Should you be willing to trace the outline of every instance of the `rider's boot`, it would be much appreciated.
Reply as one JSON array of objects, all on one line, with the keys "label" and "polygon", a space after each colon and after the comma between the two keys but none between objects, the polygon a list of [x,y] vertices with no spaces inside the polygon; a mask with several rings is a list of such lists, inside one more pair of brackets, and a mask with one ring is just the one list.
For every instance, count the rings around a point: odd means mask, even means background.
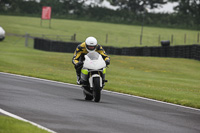
[{"label": "rider's boot", "polygon": [[77,75],[77,84],[80,85],[81,84],[80,79],[81,79],[80,75]]}]

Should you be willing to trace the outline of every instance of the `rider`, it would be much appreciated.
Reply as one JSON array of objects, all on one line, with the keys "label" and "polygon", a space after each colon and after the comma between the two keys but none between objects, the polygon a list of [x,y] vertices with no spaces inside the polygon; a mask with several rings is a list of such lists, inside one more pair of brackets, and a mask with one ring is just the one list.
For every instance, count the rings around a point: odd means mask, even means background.
[{"label": "rider", "polygon": [[95,51],[102,55],[102,56],[106,63],[106,65],[109,65],[110,63],[110,58],[105,52],[101,45],[97,44],[97,42],[96,38],[92,37],[87,37],[89,38],[86,38],[85,42],[82,43],[78,45],[74,53],[74,55],[72,59],[72,63],[74,64],[76,70],[77,78],[77,84],[80,84],[80,78],[81,70],[83,66],[84,56],[85,55],[89,52]]}]

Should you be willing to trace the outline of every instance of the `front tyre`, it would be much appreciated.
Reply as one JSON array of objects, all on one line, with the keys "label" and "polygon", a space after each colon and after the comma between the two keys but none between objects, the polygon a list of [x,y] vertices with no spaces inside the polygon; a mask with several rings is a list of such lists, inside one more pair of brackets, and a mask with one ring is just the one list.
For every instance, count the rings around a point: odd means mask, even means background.
[{"label": "front tyre", "polygon": [[94,100],[95,102],[99,102],[101,98],[101,93],[100,82],[100,78],[98,77],[99,78],[94,78],[93,81],[93,88],[94,86],[93,90],[93,94]]}]

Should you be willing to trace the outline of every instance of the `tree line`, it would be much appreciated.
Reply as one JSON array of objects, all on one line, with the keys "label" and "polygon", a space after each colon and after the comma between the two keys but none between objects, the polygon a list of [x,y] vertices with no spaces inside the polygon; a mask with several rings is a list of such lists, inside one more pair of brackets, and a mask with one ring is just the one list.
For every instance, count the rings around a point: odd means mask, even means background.
[{"label": "tree line", "polygon": [[[200,28],[200,0],[133,0],[107,0],[110,4],[118,7],[118,9],[114,10],[99,6],[99,4],[104,0],[96,0],[88,5],[85,3],[92,0],[0,0],[0,14],[22,15],[35,16],[41,16],[42,6],[52,6],[52,18],[61,18],[74,19],[94,21],[106,22],[128,24],[135,24],[140,25],[142,24],[150,26],[175,27],[178,28],[185,28],[199,30]],[[163,5],[168,2],[176,2],[180,3],[175,7],[175,13],[152,13],[148,12],[147,8],[153,9]]]}]

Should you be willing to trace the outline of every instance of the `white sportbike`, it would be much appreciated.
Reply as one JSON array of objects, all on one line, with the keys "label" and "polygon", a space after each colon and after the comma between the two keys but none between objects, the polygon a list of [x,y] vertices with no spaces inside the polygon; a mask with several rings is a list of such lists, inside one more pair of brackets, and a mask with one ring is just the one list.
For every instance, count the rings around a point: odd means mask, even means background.
[{"label": "white sportbike", "polygon": [[106,68],[106,64],[104,60],[100,54],[96,52],[89,52],[89,53],[85,55],[85,59],[82,70],[81,71],[81,80],[83,91],[85,98],[85,100],[93,100],[93,98],[95,102],[99,102],[101,98],[101,90],[103,89],[105,81],[106,82],[108,81],[106,80],[105,80]]}]

